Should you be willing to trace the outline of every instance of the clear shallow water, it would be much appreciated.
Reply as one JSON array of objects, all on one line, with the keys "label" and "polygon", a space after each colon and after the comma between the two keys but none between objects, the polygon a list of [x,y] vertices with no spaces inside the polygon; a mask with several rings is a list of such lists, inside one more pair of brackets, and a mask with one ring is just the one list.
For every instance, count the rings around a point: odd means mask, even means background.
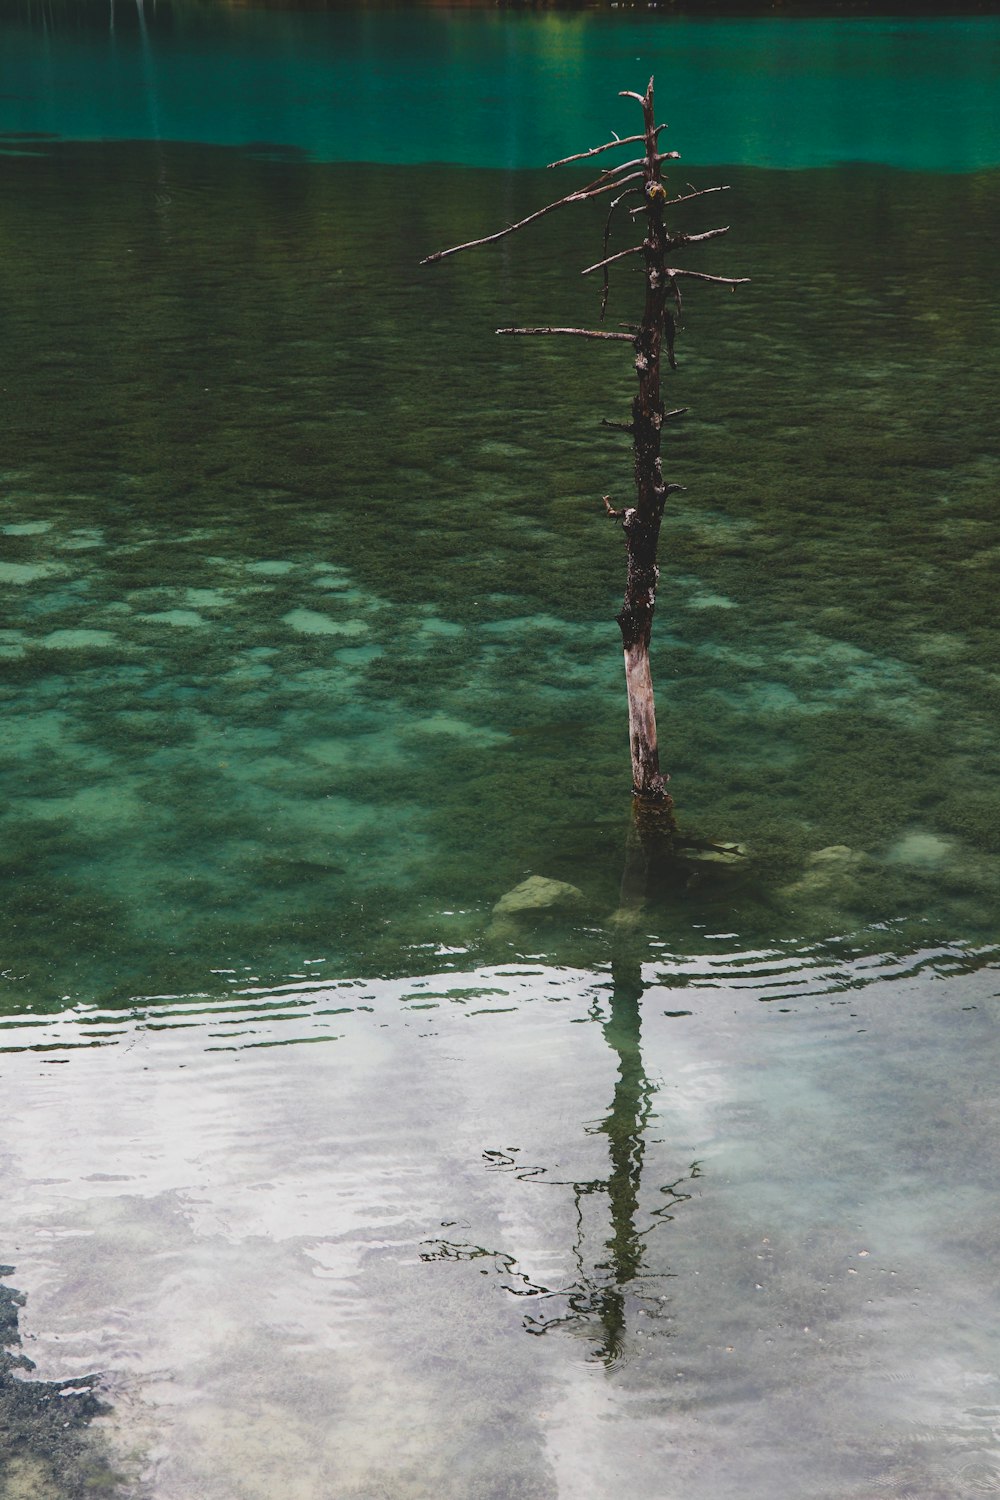
[{"label": "clear shallow water", "polygon": [[[418,256],[527,211],[552,194],[552,173],[339,164],[165,141],[26,144],[0,162],[2,462],[4,960],[0,1068],[11,1104],[3,1167],[11,1283],[28,1294],[20,1323],[41,1382],[99,1371],[114,1411],[95,1426],[100,1457],[155,1494],[601,1495],[624,1474],[634,1495],[688,1494],[802,1495],[974,1495],[996,1481],[996,1349],[989,1284],[996,1135],[992,1095],[1000,858],[996,749],[996,177],[856,166],[797,172],[726,168],[725,214],[735,233],[697,264],[754,277],[738,296],[691,293],[672,398],[693,411],[671,434],[670,476],[686,484],[665,529],[655,655],[662,737],[684,828],[748,845],[744,869],[656,868],[624,921],[628,774],[617,627],[623,555],[598,499],[628,484],[628,450],[596,422],[628,411],[629,359],[614,349],[494,341],[498,324],[593,317],[594,291],[565,269],[595,258],[603,216],[545,222],[532,241],[423,271]],[[38,1443],[6,1475],[13,1494],[80,1492],[87,1464]],[[500,921],[493,903],[531,873],[574,883],[580,896],[564,909]],[[636,285],[619,278],[611,315],[630,316]]]},{"label": "clear shallow water", "polygon": [[[996,973],[937,980],[901,977],[810,999],[791,1018],[728,984],[724,973],[677,968],[660,957],[643,968],[641,1073],[630,1067],[625,976],[528,964],[242,997],[222,1011],[82,1012],[41,1026],[4,1028],[19,1053],[15,1105],[5,1127],[5,1200],[21,1282],[33,1288],[22,1317],[31,1356],[51,1379],[77,1379],[101,1361],[114,1411],[97,1426],[96,1455],[162,1496],[600,1495],[613,1485],[640,1496],[915,1495],[970,1499],[996,1485],[998,1389],[992,1259],[996,1228]],[[618,1302],[612,1293],[623,1265],[630,1275]]]}]

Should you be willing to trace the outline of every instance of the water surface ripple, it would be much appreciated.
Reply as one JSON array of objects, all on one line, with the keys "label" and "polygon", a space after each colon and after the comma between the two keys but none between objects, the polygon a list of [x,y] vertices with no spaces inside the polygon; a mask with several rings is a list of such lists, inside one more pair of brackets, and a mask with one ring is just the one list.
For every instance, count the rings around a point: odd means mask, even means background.
[{"label": "water surface ripple", "polygon": [[7,1024],[0,1064],[9,1101],[3,1175],[17,1285],[30,1288],[20,1325],[40,1377],[74,1381],[101,1369],[112,1412],[94,1426],[95,1459],[162,1497],[268,1495],[293,1463],[297,1496],[427,1493],[464,1497],[474,1466],[481,1494],[598,1495],[614,1473],[637,1495],[774,1495],[791,1465],[799,1492],[864,1500],[876,1490],[971,1497],[993,1450],[996,1333],[991,1292],[999,1118],[992,1083],[1000,988],[994,955],[952,954],[978,971],[872,977],[844,1000],[819,992],[787,1014],[725,978],[684,988],[662,959],[643,980],[628,961],[597,970],[516,965],[235,997],[221,1012],[192,1003]]}]

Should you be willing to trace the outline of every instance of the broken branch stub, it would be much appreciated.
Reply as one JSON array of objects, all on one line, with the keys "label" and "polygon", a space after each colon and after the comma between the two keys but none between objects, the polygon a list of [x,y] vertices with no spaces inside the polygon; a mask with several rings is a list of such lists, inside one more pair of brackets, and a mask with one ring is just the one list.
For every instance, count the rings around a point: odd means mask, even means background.
[{"label": "broken branch stub", "polygon": [[[604,230],[603,257],[582,272],[602,271],[601,319],[607,302],[609,267],[639,255],[644,261],[645,297],[641,323],[625,325],[627,332],[551,326],[498,328],[498,335],[562,335],[632,344],[638,385],[629,423],[615,424],[632,436],[635,504],[614,508],[608,496],[602,497],[606,514],[620,524],[625,535],[627,562],[625,594],[618,618],[624,654],[634,795],[641,806],[658,807],[669,819],[672,803],[660,765],[649,651],[659,576],[657,557],[659,536],[667,498],[684,486],[664,481],[661,462],[661,435],[665,421],[681,416],[687,408],[665,409],[661,394],[662,357],[674,369],[675,315],[682,311],[678,280],[686,278],[736,288],[750,278],[722,276],[671,265],[667,257],[680,248],[720,237],[727,227],[690,234],[666,229],[663,210],[728,188],[724,187],[693,188],[670,199],[662,178],[662,163],[679,158],[676,152],[660,152],[657,141],[665,126],[655,124],[652,77],[644,94],[624,90],[620,96],[638,101],[643,111],[643,132],[613,140],[549,164],[558,168],[619,147],[642,141],[646,154],[603,171],[598,179],[493,234],[429,255],[420,264],[430,264],[463,250],[490,244],[520,230],[557,209],[627,187],[614,202]],[[643,244],[609,254],[609,237],[614,209],[629,192],[642,196],[642,204],[630,210],[631,218],[646,215]]]}]

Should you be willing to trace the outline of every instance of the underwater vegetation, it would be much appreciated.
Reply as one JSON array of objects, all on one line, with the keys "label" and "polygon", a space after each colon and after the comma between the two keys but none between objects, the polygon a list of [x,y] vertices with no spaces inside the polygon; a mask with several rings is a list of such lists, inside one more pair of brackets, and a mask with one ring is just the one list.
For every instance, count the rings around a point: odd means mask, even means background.
[{"label": "underwater vegetation", "polygon": [[[56,1382],[27,1377],[35,1367],[23,1351],[18,1319],[26,1298],[5,1281],[0,1283],[0,1431],[4,1435],[0,1453],[0,1488],[6,1500],[83,1500],[88,1496],[122,1494],[119,1480],[89,1429],[93,1418],[109,1410],[98,1394],[95,1374]],[[14,1266],[0,1266],[0,1276],[8,1278],[14,1274]]]}]

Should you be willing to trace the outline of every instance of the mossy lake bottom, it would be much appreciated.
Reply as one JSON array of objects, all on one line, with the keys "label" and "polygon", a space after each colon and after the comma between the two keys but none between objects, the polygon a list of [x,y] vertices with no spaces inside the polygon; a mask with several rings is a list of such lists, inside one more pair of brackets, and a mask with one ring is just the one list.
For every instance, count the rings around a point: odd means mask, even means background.
[{"label": "mossy lake bottom", "polygon": [[[627,850],[630,784],[617,624],[625,557],[599,497],[629,492],[628,441],[599,423],[626,418],[634,380],[627,348],[492,337],[505,324],[587,324],[600,294],[577,270],[599,257],[603,213],[569,215],[475,256],[420,270],[419,256],[517,217],[551,197],[552,173],[317,164],[291,151],[25,141],[0,159],[2,720],[2,1071],[11,1102],[4,1180],[23,1334],[41,1382],[99,1372],[110,1408],[62,1467],[28,1448],[10,1461],[11,1494],[75,1494],[113,1470],[136,1495],[360,1497],[649,1497],[970,1497],[998,1481],[993,1179],[1000,1141],[994,1086],[1000,865],[997,621],[997,172],[933,175],[863,166],[797,171],[685,169],[729,194],[690,205],[685,227],[735,226],[691,264],[753,279],[736,293],[691,284],[667,403],[691,408],[668,432],[666,475],[684,486],[667,515],[653,659],[663,751],[683,828],[747,846],[741,869],[654,875],[637,923],[614,922]],[[532,874],[578,888],[568,904],[500,924],[494,903]],[[613,279],[609,320],[634,317],[640,282],[627,269]]]}]

